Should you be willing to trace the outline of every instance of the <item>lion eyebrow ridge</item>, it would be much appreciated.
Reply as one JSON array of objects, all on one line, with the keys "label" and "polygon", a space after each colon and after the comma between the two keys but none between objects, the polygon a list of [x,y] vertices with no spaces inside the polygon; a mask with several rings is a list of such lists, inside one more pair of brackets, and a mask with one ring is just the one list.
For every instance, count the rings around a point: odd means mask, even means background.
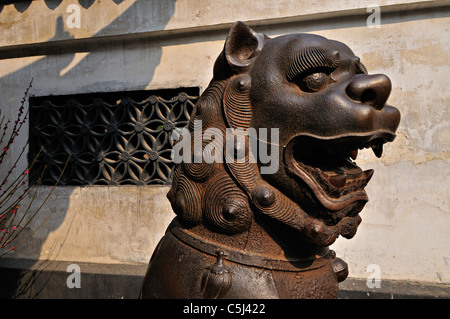
[{"label": "lion eyebrow ridge", "polygon": [[297,76],[301,74],[307,70],[314,68],[323,67],[334,68],[338,66],[341,60],[338,51],[334,50],[330,51],[318,46],[313,46],[309,47],[305,47],[300,50],[290,58],[289,65],[287,72],[287,77],[290,82]]}]

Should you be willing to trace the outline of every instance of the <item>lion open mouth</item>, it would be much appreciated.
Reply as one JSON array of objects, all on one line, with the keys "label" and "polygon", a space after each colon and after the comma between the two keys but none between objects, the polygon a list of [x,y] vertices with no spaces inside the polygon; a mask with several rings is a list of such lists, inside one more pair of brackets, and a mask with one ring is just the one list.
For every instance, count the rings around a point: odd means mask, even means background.
[{"label": "lion open mouth", "polygon": [[[381,157],[383,150],[383,144],[393,140],[395,136],[389,133],[367,136],[350,136],[328,139],[303,135],[291,140],[286,149],[285,158],[290,171],[299,177],[307,184],[321,204],[332,214],[339,215],[339,219],[350,213],[357,214],[369,199],[364,189],[374,173],[372,169],[363,171],[355,162],[359,149],[371,148],[377,157]],[[349,206],[357,201],[360,205]]]}]

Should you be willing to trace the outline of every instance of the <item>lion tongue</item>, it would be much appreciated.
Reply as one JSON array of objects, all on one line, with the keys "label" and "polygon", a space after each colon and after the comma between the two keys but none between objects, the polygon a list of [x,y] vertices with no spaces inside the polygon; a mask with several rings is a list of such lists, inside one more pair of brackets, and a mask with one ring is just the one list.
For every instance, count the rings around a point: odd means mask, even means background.
[{"label": "lion tongue", "polygon": [[342,188],[354,181],[360,180],[363,184],[364,188],[367,183],[368,183],[372,176],[374,171],[371,169],[362,172],[360,168],[355,168],[351,169],[347,169],[341,173],[331,172],[322,172],[322,173],[328,181],[329,183],[338,188]]}]

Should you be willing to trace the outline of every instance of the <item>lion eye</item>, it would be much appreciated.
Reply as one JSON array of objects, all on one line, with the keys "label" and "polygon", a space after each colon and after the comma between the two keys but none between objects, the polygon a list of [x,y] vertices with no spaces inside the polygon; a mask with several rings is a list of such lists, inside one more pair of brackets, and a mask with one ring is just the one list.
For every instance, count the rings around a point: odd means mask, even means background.
[{"label": "lion eye", "polygon": [[327,73],[321,72],[317,72],[308,75],[302,78],[298,83],[298,85],[302,91],[309,92],[316,92],[321,90],[326,87],[329,83],[329,76]]}]

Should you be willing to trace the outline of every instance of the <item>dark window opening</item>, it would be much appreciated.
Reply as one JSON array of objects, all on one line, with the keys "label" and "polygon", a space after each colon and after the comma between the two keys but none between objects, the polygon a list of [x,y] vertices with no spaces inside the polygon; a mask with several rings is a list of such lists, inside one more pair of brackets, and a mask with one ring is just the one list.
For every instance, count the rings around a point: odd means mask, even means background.
[{"label": "dark window opening", "polygon": [[182,128],[187,125],[199,94],[199,88],[184,88],[178,89],[87,94],[63,96],[30,97],[29,161],[31,163],[39,152],[43,148],[30,172],[30,182],[35,183],[39,180],[42,185],[54,185],[68,162],[58,185],[135,185],[170,184],[173,164],[171,157],[173,143],[171,132],[176,128]]}]

